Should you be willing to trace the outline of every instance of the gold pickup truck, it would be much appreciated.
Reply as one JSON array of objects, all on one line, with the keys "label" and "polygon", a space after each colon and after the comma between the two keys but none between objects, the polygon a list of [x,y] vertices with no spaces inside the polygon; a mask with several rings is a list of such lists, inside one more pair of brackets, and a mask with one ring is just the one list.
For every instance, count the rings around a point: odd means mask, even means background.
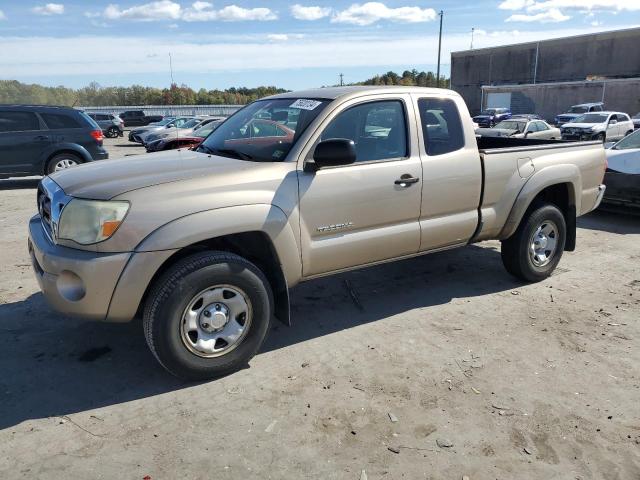
[{"label": "gold pickup truck", "polygon": [[476,138],[471,118],[461,96],[449,90],[408,87],[339,87],[288,93],[261,99],[238,111],[206,138],[196,150],[178,150],[81,165],[44,178],[38,187],[37,204],[39,213],[30,220],[28,246],[40,286],[49,303],[60,312],[108,322],[126,322],[142,314],[147,343],[159,362],[170,372],[185,379],[205,379],[226,374],[244,366],[260,348],[274,318],[290,323],[288,289],[303,281],[348,270],[494,239],[502,240],[502,259],[508,272],[530,283],[549,277],[564,252],[576,249],[576,218],[598,207],[604,192],[605,153],[601,142],[571,143],[536,139]]}]

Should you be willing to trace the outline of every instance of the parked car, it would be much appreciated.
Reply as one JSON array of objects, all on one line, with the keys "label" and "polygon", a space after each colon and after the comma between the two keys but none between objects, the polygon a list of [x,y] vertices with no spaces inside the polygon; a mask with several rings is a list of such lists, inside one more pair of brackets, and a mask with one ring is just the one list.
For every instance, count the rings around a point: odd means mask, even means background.
[{"label": "parked car", "polygon": [[194,117],[189,116],[187,117],[165,117],[161,121],[152,123],[147,126],[133,129],[129,132],[128,140],[137,143],[143,143],[143,138],[150,133],[159,131],[165,128],[171,128],[177,124],[180,125]]},{"label": "parked car", "polygon": [[634,129],[640,129],[640,113],[638,113],[632,117],[632,121],[634,125]]},{"label": "parked car", "polygon": [[512,116],[511,111],[507,108],[490,108],[485,110],[484,110],[477,116],[473,117],[473,121],[478,124],[482,128],[490,128],[498,123],[511,117]]},{"label": "parked car", "polygon": [[560,140],[562,136],[560,129],[551,126],[542,120],[531,120],[527,117],[514,116],[508,120],[504,120],[492,128],[481,128],[476,130],[476,135],[492,137],[507,137],[541,139]]},{"label": "parked car", "polygon": [[605,182],[607,189],[603,201],[604,207],[609,208],[623,209],[640,214],[640,129],[618,142],[606,151],[608,166],[605,176]]},{"label": "parked car", "polygon": [[159,139],[145,145],[146,151],[151,152],[161,151],[185,148],[190,149],[197,146],[213,131],[224,121],[222,120],[215,120],[208,123],[204,126],[194,131],[191,136],[181,137],[170,137]]},{"label": "parked car", "polygon": [[588,103],[571,106],[568,111],[555,117],[555,122],[556,126],[561,126],[567,123],[574,121],[578,117],[584,114],[594,112],[600,112],[604,111],[604,103],[600,102],[595,102],[593,103]]},{"label": "parked car", "polygon": [[[326,88],[273,95],[248,105],[221,124],[194,151],[178,150],[135,156],[57,173],[44,179],[38,187],[39,213],[30,220],[28,245],[36,276],[46,299],[60,312],[111,322],[128,322],[141,311],[147,343],[155,356],[168,371],[185,379],[203,379],[224,375],[244,367],[263,343],[274,317],[290,324],[288,289],[301,282],[344,271],[492,239],[502,240],[502,259],[507,271],[525,282],[547,279],[557,266],[565,250],[575,250],[576,218],[598,207],[604,191],[605,156],[603,146],[592,142],[559,145],[551,141],[510,138],[475,138],[470,117],[462,96],[450,90],[413,87]],[[258,121],[270,118],[296,132],[292,139],[285,130],[259,145],[246,138]],[[296,123],[283,120],[283,116],[297,117]]]},{"label": "parked car", "polygon": [[619,112],[600,112],[585,114],[576,118],[573,122],[565,124],[561,127],[562,139],[567,140],[598,140],[604,142],[618,140],[633,132],[633,124],[627,114]]},{"label": "parked car", "polygon": [[0,177],[39,175],[44,175],[84,163],[108,158],[108,153],[103,147],[104,136],[101,128],[84,112],[67,107],[25,105],[0,105]]},{"label": "parked car", "polygon": [[171,124],[167,125],[166,128],[146,134],[141,137],[144,145],[151,143],[160,139],[171,138],[176,138],[190,136],[194,131],[210,122],[220,120],[222,117],[206,116],[197,116],[199,117],[194,117],[185,122],[180,126],[176,126],[170,127]]},{"label": "parked car", "polygon": [[124,122],[121,118],[114,114],[102,113],[87,113],[100,127],[107,138],[123,137]]},{"label": "parked car", "polygon": [[160,115],[147,115],[141,110],[134,110],[132,111],[126,111],[119,114],[120,118],[122,118],[126,127],[137,126],[145,126],[155,122],[161,121],[164,117]]}]

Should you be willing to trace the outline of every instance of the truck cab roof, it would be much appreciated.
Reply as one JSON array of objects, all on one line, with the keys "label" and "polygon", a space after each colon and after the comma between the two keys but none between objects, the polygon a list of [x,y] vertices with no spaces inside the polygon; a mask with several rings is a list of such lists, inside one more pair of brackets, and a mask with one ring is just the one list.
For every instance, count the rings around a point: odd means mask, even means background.
[{"label": "truck cab roof", "polygon": [[428,95],[457,95],[455,92],[445,89],[409,86],[342,86],[340,87],[332,87],[311,89],[299,91],[282,93],[266,97],[266,99],[284,99],[289,98],[293,99],[306,98],[333,100],[340,98],[360,96],[364,94],[383,94],[392,91],[399,93],[410,93]]}]

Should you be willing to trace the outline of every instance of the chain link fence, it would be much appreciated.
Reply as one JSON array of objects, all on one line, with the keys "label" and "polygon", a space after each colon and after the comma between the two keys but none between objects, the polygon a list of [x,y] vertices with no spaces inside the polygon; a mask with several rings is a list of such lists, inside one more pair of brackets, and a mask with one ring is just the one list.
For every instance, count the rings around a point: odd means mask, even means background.
[{"label": "chain link fence", "polygon": [[118,114],[130,110],[141,110],[147,115],[178,116],[201,115],[229,116],[244,106],[242,105],[170,105],[122,106],[78,106],[77,108],[86,112],[95,113],[109,113]]}]

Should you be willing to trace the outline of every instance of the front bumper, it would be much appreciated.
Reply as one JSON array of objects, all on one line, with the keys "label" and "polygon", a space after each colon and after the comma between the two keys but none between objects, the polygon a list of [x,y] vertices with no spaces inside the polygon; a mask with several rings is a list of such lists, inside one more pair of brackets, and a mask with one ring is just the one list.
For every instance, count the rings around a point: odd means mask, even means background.
[{"label": "front bumper", "polygon": [[40,216],[36,215],[30,220],[28,246],[32,264],[41,290],[48,303],[56,310],[67,315],[82,317],[92,320],[112,322],[128,322],[134,318],[146,291],[159,269],[177,250],[168,250],[145,252],[103,253],[79,250],[56,245],[52,242],[42,226]]},{"label": "front bumper", "polygon": [[598,135],[591,132],[582,132],[578,133],[562,133],[562,140],[583,141],[589,141],[597,139]]},{"label": "front bumper", "polygon": [[105,320],[114,290],[121,274],[132,254],[128,253],[100,253],[74,249],[56,245],[50,240],[42,225],[40,216],[36,215],[30,220],[28,246],[32,264],[40,287],[46,300],[55,310],[68,315],[79,316],[94,320]]}]

